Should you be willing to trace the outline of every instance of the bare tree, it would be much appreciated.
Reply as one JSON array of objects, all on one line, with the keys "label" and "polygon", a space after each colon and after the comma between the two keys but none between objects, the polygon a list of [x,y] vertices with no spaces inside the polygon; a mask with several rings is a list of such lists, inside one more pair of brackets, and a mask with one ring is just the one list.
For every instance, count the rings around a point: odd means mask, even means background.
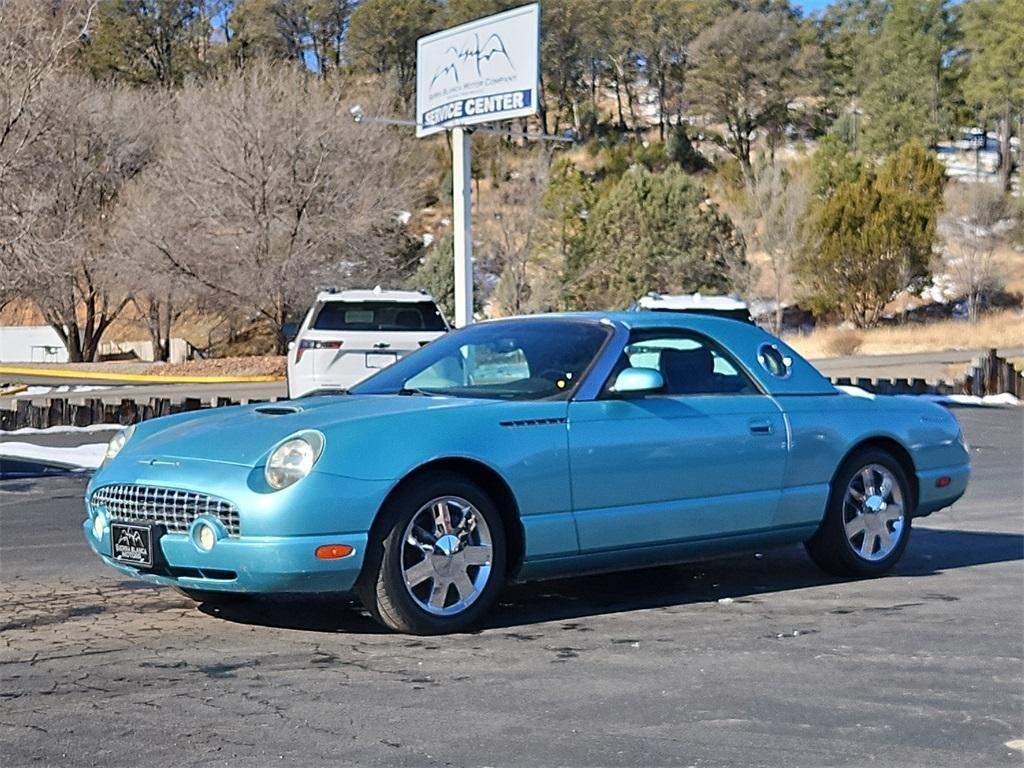
[{"label": "bare tree", "polygon": [[97,2],[65,2],[43,3],[36,0],[1,0],[0,5],[0,187],[15,168],[18,160],[49,127],[45,111],[38,109],[42,90],[51,74],[66,64],[69,52],[89,26]]},{"label": "bare tree", "polygon": [[48,100],[50,129],[34,143],[30,173],[20,175],[24,190],[18,209],[33,222],[8,248],[18,263],[16,291],[33,302],[65,344],[71,361],[90,361],[95,359],[103,333],[130,300],[122,264],[112,243],[120,195],[125,182],[140,173],[154,152],[154,136],[151,126],[158,121],[146,96],[119,88],[100,88],[87,78],[53,79]]},{"label": "bare tree", "polygon": [[[203,297],[204,290],[173,266],[173,259],[182,260],[199,248],[199,236],[191,226],[184,206],[178,198],[164,196],[152,181],[159,172],[154,168],[133,181],[122,195],[122,210],[115,229],[114,243],[124,270],[126,285],[130,291],[131,301],[150,336],[155,360],[166,361],[170,356],[170,342],[174,326],[186,310]],[[161,138],[164,143],[167,139],[166,131]]]},{"label": "bare tree", "polygon": [[944,268],[952,273],[955,280],[966,294],[969,321],[976,322],[980,314],[982,301],[987,293],[997,287],[998,277],[993,258],[997,245],[1008,236],[1012,228],[1007,199],[1001,189],[988,184],[950,184],[945,195],[945,207],[938,224],[938,231],[944,242],[945,259]]},{"label": "bare tree", "polygon": [[494,274],[499,276],[494,295],[504,314],[520,314],[534,310],[534,287],[543,282],[543,274],[538,278],[538,265],[535,260],[537,245],[541,203],[547,182],[551,158],[549,148],[538,147],[520,168],[515,177],[500,188],[501,204],[481,230],[489,244],[486,250],[487,267]]},{"label": "bare tree", "polygon": [[12,245],[29,231],[33,222],[31,214],[32,187],[21,174],[32,169],[34,147],[53,127],[53,112],[47,105],[47,95],[54,74],[67,66],[73,48],[90,25],[97,1],[72,0],[44,3],[37,0],[0,0],[0,303],[15,296],[14,280],[20,269]]},{"label": "bare tree", "polygon": [[165,249],[162,256],[179,271],[213,293],[230,297],[238,307],[254,313],[275,328],[279,353],[286,343],[280,328],[294,309],[303,306],[318,285],[345,285],[381,275],[380,265],[393,257],[397,216],[416,196],[420,174],[411,140],[402,133],[372,125],[357,125],[327,85],[298,70],[260,64],[207,85],[186,87],[176,103],[181,124],[163,157],[153,183],[165,198],[181,200],[183,225],[195,231],[195,246],[179,251]]},{"label": "bare tree", "polygon": [[791,273],[793,258],[804,245],[807,237],[805,221],[813,195],[812,180],[807,168],[797,166],[785,168],[780,164],[761,163],[753,169],[750,180],[746,186],[746,205],[740,217],[745,236],[766,254],[773,278],[775,308],[774,329],[777,334],[782,330],[783,303]]}]

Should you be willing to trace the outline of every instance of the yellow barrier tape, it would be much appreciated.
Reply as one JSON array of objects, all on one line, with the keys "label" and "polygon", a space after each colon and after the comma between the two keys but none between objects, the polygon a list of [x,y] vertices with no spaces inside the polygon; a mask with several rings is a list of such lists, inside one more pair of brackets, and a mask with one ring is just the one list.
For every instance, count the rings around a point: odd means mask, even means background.
[{"label": "yellow barrier tape", "polygon": [[272,375],[250,376],[167,376],[147,374],[126,374],[100,373],[89,371],[74,371],[0,366],[0,375],[18,375],[49,378],[91,380],[118,383],[175,384],[255,383],[284,381],[285,377]]}]

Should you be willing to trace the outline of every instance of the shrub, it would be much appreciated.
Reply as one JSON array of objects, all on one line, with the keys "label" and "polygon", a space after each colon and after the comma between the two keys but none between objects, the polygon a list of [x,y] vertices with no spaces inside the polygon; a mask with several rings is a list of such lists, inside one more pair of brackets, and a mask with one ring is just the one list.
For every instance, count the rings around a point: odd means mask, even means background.
[{"label": "shrub", "polygon": [[847,356],[854,355],[860,348],[863,342],[863,337],[861,333],[854,328],[841,327],[830,333],[824,342],[824,348],[827,353],[832,356]]}]

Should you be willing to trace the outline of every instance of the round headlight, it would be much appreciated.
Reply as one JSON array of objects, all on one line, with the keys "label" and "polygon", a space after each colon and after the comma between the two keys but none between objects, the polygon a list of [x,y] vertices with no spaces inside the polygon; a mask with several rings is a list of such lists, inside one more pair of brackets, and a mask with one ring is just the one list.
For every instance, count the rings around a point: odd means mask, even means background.
[{"label": "round headlight", "polygon": [[289,439],[282,443],[270,454],[265,469],[265,478],[271,487],[278,490],[288,487],[309,474],[320,455],[324,442],[322,435],[318,432],[310,431]]},{"label": "round headlight", "polygon": [[132,424],[114,435],[109,442],[104,457],[103,463],[107,463],[116,457],[133,434],[136,426]]}]

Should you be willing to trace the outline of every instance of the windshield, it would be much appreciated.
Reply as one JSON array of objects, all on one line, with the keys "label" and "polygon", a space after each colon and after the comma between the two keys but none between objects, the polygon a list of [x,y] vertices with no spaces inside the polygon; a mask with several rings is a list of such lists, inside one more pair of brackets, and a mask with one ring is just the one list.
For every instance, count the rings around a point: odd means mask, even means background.
[{"label": "windshield", "polygon": [[523,319],[482,323],[445,336],[410,355],[351,389],[351,394],[417,394],[517,400],[562,399],[569,397],[597,356],[610,333],[610,329],[596,322],[551,318],[547,319]]},{"label": "windshield", "polygon": [[337,300],[324,302],[310,327],[315,330],[342,331],[446,331],[445,323],[436,305],[429,301],[412,303],[377,301],[354,302]]}]

